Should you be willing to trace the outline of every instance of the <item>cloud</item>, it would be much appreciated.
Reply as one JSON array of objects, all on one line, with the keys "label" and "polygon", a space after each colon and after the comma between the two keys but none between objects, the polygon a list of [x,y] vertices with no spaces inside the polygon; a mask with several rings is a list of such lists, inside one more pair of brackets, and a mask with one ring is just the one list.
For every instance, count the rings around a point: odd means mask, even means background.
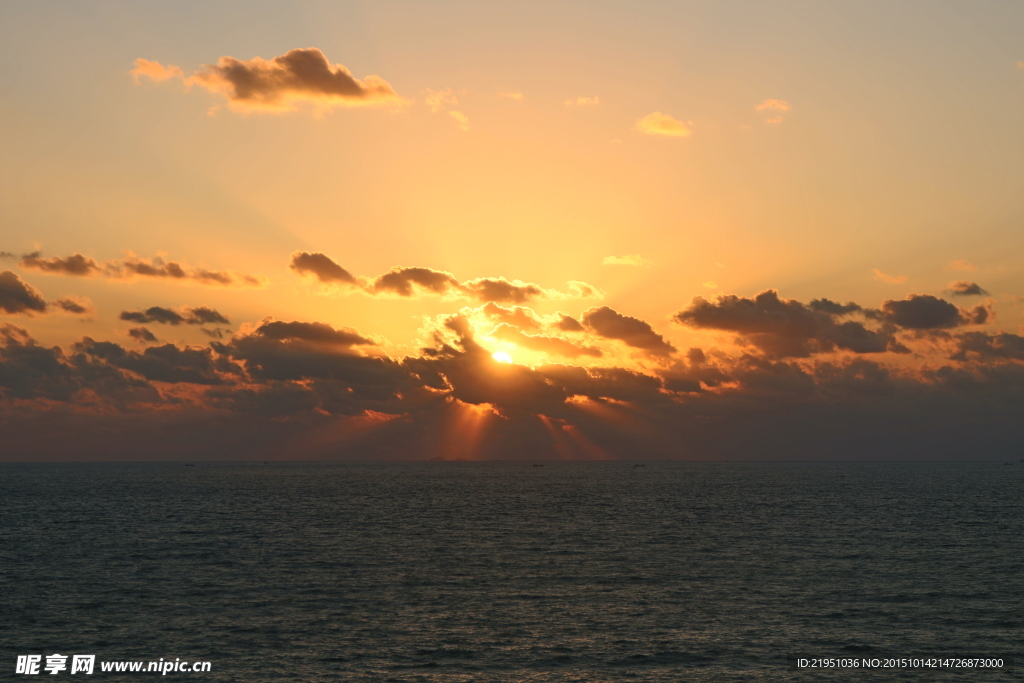
[{"label": "cloud", "polygon": [[89,299],[82,297],[67,297],[55,300],[49,303],[50,307],[58,309],[63,312],[75,315],[82,315],[95,312],[95,308]]},{"label": "cloud", "polygon": [[564,101],[565,106],[595,106],[600,104],[600,100],[598,96],[590,97],[582,97],[571,98]]},{"label": "cloud", "polygon": [[968,332],[956,335],[957,346],[951,358],[955,360],[972,360],[976,361],[1009,360],[1024,361],[1024,337],[1014,334],[1002,332],[992,335],[982,332]]},{"label": "cloud", "polygon": [[41,293],[10,270],[0,272],[0,310],[10,314],[23,313],[30,314],[34,312],[42,313],[46,311],[46,303]]},{"label": "cloud", "polygon": [[433,113],[438,113],[458,104],[458,99],[451,88],[436,91],[428,88],[423,90],[422,95],[426,105]]},{"label": "cloud", "polygon": [[504,99],[509,99],[517,101],[520,101],[524,99],[524,94],[519,91],[508,91],[498,93],[498,97]]},{"label": "cloud", "polygon": [[573,317],[559,313],[560,319],[556,326],[557,329],[568,332],[581,332],[585,330],[582,324]]},{"label": "cloud", "polygon": [[100,272],[100,266],[92,259],[77,253],[65,258],[53,257],[46,259],[41,258],[38,251],[24,256],[19,263],[20,267],[27,269],[36,269],[45,273],[78,276],[88,276]]},{"label": "cloud", "polygon": [[488,318],[512,325],[518,328],[532,331],[539,330],[542,326],[542,322],[531,309],[519,306],[514,306],[506,308],[489,301],[479,309]]},{"label": "cloud", "polygon": [[653,263],[638,254],[627,254],[622,256],[608,256],[603,259],[602,265],[620,265],[642,267],[650,267]]},{"label": "cloud", "polygon": [[150,323],[164,324],[176,326],[182,324],[192,325],[215,324],[229,325],[230,321],[217,311],[206,307],[185,308],[180,312],[167,308],[154,306],[142,311],[131,312],[127,311],[121,312],[119,319],[125,321],[145,324]]},{"label": "cloud", "polygon": [[469,130],[469,120],[467,116],[461,112],[453,110],[447,113],[456,121],[457,126],[460,130],[467,131]]},{"label": "cloud", "polygon": [[949,263],[946,267],[947,269],[963,271],[974,271],[978,268],[973,264],[965,260],[956,260]]},{"label": "cloud", "polygon": [[521,347],[543,353],[547,353],[569,358],[577,358],[581,356],[602,357],[602,352],[594,347],[583,346],[558,337],[539,335],[529,335],[507,324],[500,324],[490,335],[496,339],[513,343]]},{"label": "cloud", "polygon": [[904,328],[916,330],[936,329],[956,327],[964,322],[960,308],[942,299],[929,295],[912,294],[907,296],[905,300],[889,300],[882,302],[881,311],[885,319]]},{"label": "cloud", "polygon": [[353,330],[347,329],[338,330],[324,323],[264,321],[252,334],[266,339],[285,342],[301,342],[332,347],[348,348],[363,345],[375,345],[374,341],[360,335]]},{"label": "cloud", "polygon": [[672,137],[686,137],[692,134],[689,122],[685,123],[661,112],[654,112],[636,121],[635,130],[645,134]]},{"label": "cloud", "polygon": [[389,272],[374,279],[372,283],[368,288],[369,292],[374,294],[389,293],[404,297],[411,297],[420,290],[436,294],[444,294],[460,287],[458,280],[450,273],[422,267],[396,267]]},{"label": "cloud", "polygon": [[291,269],[301,274],[311,274],[323,283],[340,283],[352,285],[356,285],[357,281],[355,277],[324,254],[318,253],[296,252],[292,257],[290,265]]},{"label": "cloud", "polygon": [[[914,368],[911,356],[891,365],[861,357],[778,358],[742,349],[736,354],[693,347],[680,356],[646,323],[603,307],[587,310],[571,339],[551,334],[526,334],[505,319],[533,322],[547,330],[575,320],[564,314],[540,317],[527,309],[493,304],[442,320],[433,345],[405,358],[391,358],[365,333],[315,322],[265,320],[224,341],[196,347],[168,344],[130,350],[114,342],[84,338],[67,351],[38,345],[25,329],[0,324],[0,453],[31,459],[181,458],[269,457],[421,459],[451,456],[454,443],[462,456],[488,459],[549,458],[886,458],[918,453],[929,458],[1007,451],[1024,436],[1018,419],[1024,404],[1024,337],[1005,333],[962,332],[928,337],[916,351],[936,348],[949,357],[928,356]],[[884,312],[818,298],[808,304],[782,299],[772,292],[750,299],[722,297],[706,311],[717,328],[814,339],[856,338],[874,330],[846,325],[859,316],[887,326]],[[567,361],[534,367],[496,363],[477,339],[479,324],[482,332]],[[664,359],[654,371],[620,366],[587,344],[587,335],[624,341]],[[146,345],[157,341],[144,327],[128,333]],[[588,368],[572,364],[585,357]]]},{"label": "cloud", "polygon": [[755,106],[755,111],[774,111],[787,112],[791,110],[791,106],[789,102],[779,99],[766,99]]},{"label": "cloud", "polygon": [[101,276],[111,279],[132,279],[138,277],[164,278],[168,280],[187,281],[209,286],[240,287],[264,287],[267,279],[259,276],[224,270],[211,270],[200,267],[192,267],[176,261],[165,261],[160,255],[151,259],[141,258],[129,252],[127,258],[100,263],[76,253],[68,257],[42,258],[38,251],[23,257],[18,266],[27,269],[38,270],[43,273],[79,277]]},{"label": "cloud", "polygon": [[968,281],[954,281],[949,284],[951,296],[979,296],[988,295],[988,292],[976,283]]},{"label": "cloud", "polygon": [[499,277],[478,278],[461,282],[451,273],[425,267],[397,266],[387,273],[370,279],[353,276],[327,256],[319,253],[310,254],[304,252],[293,255],[291,268],[301,274],[308,274],[327,284],[339,282],[361,289],[365,294],[410,297],[425,295],[449,296],[455,298],[467,298],[480,301],[518,304],[537,299],[597,298],[602,296],[600,290],[584,282],[569,280],[567,292],[544,288],[536,284]]},{"label": "cloud", "polygon": [[131,372],[151,381],[175,384],[183,383],[210,386],[228,384],[232,382],[231,376],[239,372],[238,368],[223,361],[210,347],[181,347],[171,344],[147,347],[143,352],[130,351],[112,342],[97,341],[85,336],[82,341],[72,345],[76,354],[105,362],[108,366]]},{"label": "cloud", "polygon": [[733,332],[771,357],[803,357],[831,351],[837,347],[857,353],[879,353],[888,349],[894,340],[891,332],[886,330],[870,330],[858,321],[840,321],[841,317],[861,309],[855,304],[841,305],[826,299],[815,300],[808,306],[796,300],[780,298],[775,290],[767,290],[751,298],[721,294],[715,303],[696,296],[687,308],[677,313],[673,318],[679,323],[689,327]]},{"label": "cloud", "polygon": [[165,67],[157,61],[153,61],[142,58],[135,59],[135,66],[130,72],[136,85],[140,84],[143,77],[151,80],[155,82],[161,82],[175,78],[179,78],[184,80],[185,76],[182,70],[176,66]]},{"label": "cloud", "polygon": [[158,82],[180,77],[187,86],[197,85],[224,97],[232,110],[240,112],[293,112],[300,104],[310,104],[319,112],[337,106],[377,105],[400,102],[400,98],[389,83],[374,74],[359,81],[344,65],[331,63],[318,48],[294,49],[269,60],[257,57],[249,60],[242,60],[223,55],[215,65],[206,65],[187,78],[179,67],[162,65],[154,61],[138,59],[131,73],[137,84],[145,77]]},{"label": "cloud", "polygon": [[908,277],[903,275],[897,276],[887,274],[878,269],[873,269],[874,277],[879,280],[887,284],[900,284],[907,281]]},{"label": "cloud", "polygon": [[266,285],[265,278],[231,271],[219,270],[215,271],[202,268],[192,268],[173,261],[165,262],[160,256],[150,259],[140,258],[133,255],[119,261],[111,261],[104,264],[104,273],[107,277],[115,279],[131,279],[135,277],[148,277],[184,281],[190,281],[209,286],[240,287],[261,287]]},{"label": "cloud", "polygon": [[649,324],[639,319],[623,315],[606,306],[588,309],[582,316],[583,325],[590,330],[602,337],[619,340],[631,347],[641,349],[654,356],[666,356],[675,352],[675,348],[654,331]]},{"label": "cloud", "polygon": [[127,333],[129,337],[130,337],[141,343],[152,343],[158,341],[157,337],[145,327],[135,327],[129,329]]}]

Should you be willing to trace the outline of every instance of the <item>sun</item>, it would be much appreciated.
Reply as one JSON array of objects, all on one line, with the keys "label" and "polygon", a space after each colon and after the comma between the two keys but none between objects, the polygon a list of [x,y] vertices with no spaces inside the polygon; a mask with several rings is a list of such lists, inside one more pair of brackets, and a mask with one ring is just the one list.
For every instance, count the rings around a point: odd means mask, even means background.
[{"label": "sun", "polygon": [[496,361],[502,363],[512,363],[513,361],[512,357],[507,353],[503,351],[497,351],[492,354],[492,358]]}]

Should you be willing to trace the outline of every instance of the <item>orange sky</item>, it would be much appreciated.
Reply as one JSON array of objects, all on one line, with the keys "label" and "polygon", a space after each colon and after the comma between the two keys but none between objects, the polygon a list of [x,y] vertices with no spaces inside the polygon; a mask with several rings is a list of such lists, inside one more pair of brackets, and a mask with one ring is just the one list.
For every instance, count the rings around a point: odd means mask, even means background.
[{"label": "orange sky", "polygon": [[[0,123],[8,133],[0,169],[0,326],[0,400],[19,423],[55,423],[68,434],[102,429],[119,458],[151,457],[131,449],[131,415],[235,447],[233,457],[348,457],[557,457],[777,457],[791,451],[802,457],[958,457],[984,434],[995,452],[1020,442],[1020,429],[999,415],[1019,402],[1024,348],[1021,175],[1024,11],[1020,7],[850,3],[521,3],[513,6],[304,3],[227,3],[207,10],[35,4],[0,8]],[[756,452],[773,430],[739,439],[732,425],[763,423],[797,432],[809,425],[839,445],[816,454],[811,437]],[[43,443],[12,427],[5,458],[79,458],[56,436]],[[240,435],[261,419],[272,419],[262,447]]]}]

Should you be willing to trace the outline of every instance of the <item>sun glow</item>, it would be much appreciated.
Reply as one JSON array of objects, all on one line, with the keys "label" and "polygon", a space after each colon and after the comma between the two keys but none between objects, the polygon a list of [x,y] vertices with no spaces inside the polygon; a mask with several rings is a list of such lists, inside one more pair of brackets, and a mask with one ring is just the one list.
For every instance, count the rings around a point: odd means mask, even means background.
[{"label": "sun glow", "polygon": [[512,363],[513,361],[512,357],[506,352],[502,351],[497,351],[492,354],[492,358],[496,361],[502,363]]}]

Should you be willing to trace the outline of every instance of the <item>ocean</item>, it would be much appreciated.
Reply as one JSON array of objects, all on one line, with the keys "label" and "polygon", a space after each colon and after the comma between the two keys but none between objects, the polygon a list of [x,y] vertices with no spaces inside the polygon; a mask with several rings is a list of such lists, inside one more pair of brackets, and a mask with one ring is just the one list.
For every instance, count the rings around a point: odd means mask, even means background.
[{"label": "ocean", "polygon": [[[16,675],[18,657],[95,654],[97,680],[493,682],[710,681],[1024,681],[1024,463],[891,463],[472,463],[210,463],[0,464],[0,680],[81,679],[81,673]],[[101,661],[210,662],[204,672],[102,672]],[[958,658],[1003,658],[1003,668],[950,668]],[[798,658],[825,668],[796,667]]]}]

